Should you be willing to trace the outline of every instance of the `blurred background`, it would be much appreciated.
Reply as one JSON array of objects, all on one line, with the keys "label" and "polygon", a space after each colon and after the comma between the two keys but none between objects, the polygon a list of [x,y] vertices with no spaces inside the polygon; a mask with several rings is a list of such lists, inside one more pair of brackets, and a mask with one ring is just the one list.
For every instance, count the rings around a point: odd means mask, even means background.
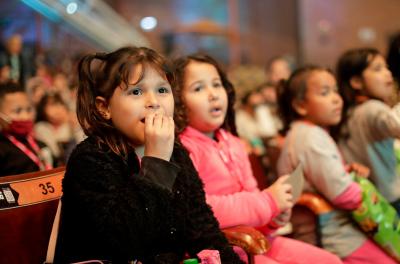
[{"label": "blurred background", "polygon": [[75,62],[83,53],[94,51],[110,51],[127,44],[152,47],[165,55],[173,57],[197,51],[204,51],[214,56],[233,72],[246,64],[254,78],[264,78],[262,71],[269,60],[277,56],[284,56],[297,65],[308,63],[314,63],[333,68],[338,57],[343,51],[353,47],[372,46],[386,54],[390,38],[400,31],[400,0],[218,0],[35,0],[0,0],[0,36],[3,50],[7,40],[13,35],[18,34],[22,36],[24,57],[30,58],[36,68],[44,65],[53,70],[71,73]]}]

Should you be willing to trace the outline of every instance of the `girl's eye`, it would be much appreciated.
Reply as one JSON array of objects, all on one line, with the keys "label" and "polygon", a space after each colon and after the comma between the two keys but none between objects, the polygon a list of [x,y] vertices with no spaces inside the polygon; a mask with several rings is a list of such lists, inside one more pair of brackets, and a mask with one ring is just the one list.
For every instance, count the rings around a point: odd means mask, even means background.
[{"label": "girl's eye", "polygon": [[333,87],[333,91],[336,93],[340,92],[339,91],[338,86],[334,86],[336,87]]},{"label": "girl's eye", "polygon": [[20,114],[21,113],[23,109],[19,107],[20,108],[17,108],[13,111],[17,114]]},{"label": "girl's eye", "polygon": [[382,66],[380,65],[376,66],[372,69],[375,71],[380,71],[382,68]]},{"label": "girl's eye", "polygon": [[214,83],[213,86],[214,88],[218,88],[222,87],[222,83],[218,82]]},{"label": "girl's eye", "polygon": [[159,93],[169,93],[169,89],[165,87],[160,87],[158,90]]},{"label": "girl's eye", "polygon": [[324,88],[321,92],[321,95],[326,96],[324,95],[328,95],[329,91],[329,90],[325,88],[325,90]]},{"label": "girl's eye", "polygon": [[372,67],[373,71],[380,71],[384,69],[385,68],[387,68],[387,65],[383,63],[380,63],[376,64]]},{"label": "girl's eye", "polygon": [[129,94],[136,95],[142,95],[143,92],[142,89],[138,88],[133,88],[135,89],[131,89],[129,92]]},{"label": "girl's eye", "polygon": [[194,87],[194,91],[197,92],[201,91],[202,87],[203,86],[199,85]]}]

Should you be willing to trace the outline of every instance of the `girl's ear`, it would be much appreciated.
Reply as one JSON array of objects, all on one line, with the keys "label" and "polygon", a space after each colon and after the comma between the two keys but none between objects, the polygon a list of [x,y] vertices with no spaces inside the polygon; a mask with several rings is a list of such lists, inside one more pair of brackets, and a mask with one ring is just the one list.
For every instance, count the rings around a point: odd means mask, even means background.
[{"label": "girl's ear", "polygon": [[292,106],[297,113],[301,116],[303,116],[307,115],[307,108],[306,108],[304,100],[295,100],[292,102]]},{"label": "girl's ear", "polygon": [[361,90],[363,87],[363,83],[362,78],[358,76],[355,76],[350,79],[350,84],[353,89],[357,90]]},{"label": "girl's ear", "polygon": [[109,120],[111,117],[111,115],[108,104],[105,98],[101,97],[102,96],[97,96],[95,100],[95,103],[97,110],[104,119]]}]

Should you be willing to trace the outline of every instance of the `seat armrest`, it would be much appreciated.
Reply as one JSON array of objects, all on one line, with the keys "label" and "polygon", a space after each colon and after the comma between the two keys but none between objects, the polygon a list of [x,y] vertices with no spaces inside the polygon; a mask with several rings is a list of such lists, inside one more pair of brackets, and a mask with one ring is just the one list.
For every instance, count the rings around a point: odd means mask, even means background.
[{"label": "seat armrest", "polygon": [[317,194],[311,193],[303,193],[296,204],[304,206],[311,210],[314,214],[319,215],[325,213],[327,213],[333,210],[333,208],[324,198]]},{"label": "seat armrest", "polygon": [[270,246],[269,242],[261,232],[252,227],[246,226],[236,226],[222,229],[223,232],[231,245],[239,247],[246,251],[246,253],[253,255],[257,255],[266,253],[269,250]]}]

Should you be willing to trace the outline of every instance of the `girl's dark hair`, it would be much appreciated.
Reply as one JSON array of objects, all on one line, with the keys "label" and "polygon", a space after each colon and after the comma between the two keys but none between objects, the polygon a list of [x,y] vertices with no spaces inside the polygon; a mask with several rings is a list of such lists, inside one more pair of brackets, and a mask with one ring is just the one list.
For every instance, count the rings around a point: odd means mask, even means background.
[{"label": "girl's dark hair", "polygon": [[304,100],[307,90],[307,82],[311,74],[316,71],[326,71],[331,72],[330,70],[319,66],[309,65],[310,66],[305,66],[298,69],[293,72],[287,81],[281,81],[278,86],[277,90],[278,100],[278,112],[281,119],[283,123],[283,128],[281,132],[284,136],[290,128],[290,124],[301,117],[293,107],[293,102],[296,100]]},{"label": "girl's dark hair", "polygon": [[226,73],[222,69],[216,60],[209,56],[201,53],[197,53],[179,58],[174,61],[174,73],[176,80],[175,89],[176,93],[175,102],[175,109],[174,118],[177,129],[178,132],[182,132],[188,124],[187,110],[184,103],[183,98],[183,93],[185,77],[185,70],[187,66],[190,62],[196,62],[205,63],[213,65],[216,69],[221,79],[222,84],[225,89],[227,93],[228,98],[228,102],[227,113],[224,121],[221,127],[235,135],[237,134],[235,123],[235,114],[234,110],[235,98],[235,93],[234,88],[232,84],[228,79]]},{"label": "girl's dark hair", "polygon": [[393,76],[399,84],[400,80],[400,32],[397,32],[390,40],[389,46],[388,49],[387,60],[388,66],[393,75]]},{"label": "girl's dark hair", "polygon": [[254,94],[259,93],[259,91],[257,90],[252,90],[245,92],[243,96],[241,97],[240,102],[242,106],[247,105],[251,96]]},{"label": "girl's dark hair", "polygon": [[131,148],[128,139],[114,127],[111,121],[104,119],[97,109],[95,102],[96,96],[101,96],[108,102],[112,96],[116,88],[120,86],[124,88],[130,86],[129,79],[135,67],[141,66],[141,72],[137,82],[140,82],[144,77],[144,68],[148,65],[158,71],[168,82],[173,83],[173,75],[165,59],[154,50],[144,47],[135,47],[131,46],[122,48],[110,53],[98,53],[84,56],[80,61],[78,65],[79,81],[77,96],[77,114],[78,120],[86,135],[94,137],[98,144],[106,144],[116,154],[125,158]]},{"label": "girl's dark hair", "polygon": [[336,67],[336,73],[339,92],[343,100],[343,106],[341,122],[332,130],[332,134],[335,139],[339,138],[342,128],[343,124],[347,124],[347,118],[349,110],[356,105],[356,97],[360,90],[353,89],[351,85],[351,79],[354,77],[361,77],[364,70],[369,66],[371,62],[376,56],[380,54],[378,50],[373,48],[360,48],[358,49],[352,49],[347,51],[339,57]]},{"label": "girl's dark hair", "polygon": [[37,113],[36,118],[36,122],[43,121],[48,121],[48,118],[45,110],[47,105],[50,104],[60,104],[67,108],[69,107],[67,105],[59,93],[48,93],[43,96],[39,102],[36,109]]},{"label": "girl's dark hair", "polygon": [[15,93],[19,92],[26,93],[24,89],[21,85],[16,82],[12,80],[7,80],[6,82],[2,83],[0,83],[0,107],[2,103],[4,98],[7,94]]},{"label": "girl's dark hair", "polygon": [[[357,94],[357,90],[353,89],[350,82],[353,77],[361,77],[364,70],[368,67],[371,62],[376,56],[380,54],[379,51],[373,48],[362,48],[360,49],[355,49],[349,50],[340,56],[336,68],[337,79],[339,90],[344,102],[344,110],[349,108],[356,104],[355,98]],[[345,111],[342,112],[345,113]]]}]

